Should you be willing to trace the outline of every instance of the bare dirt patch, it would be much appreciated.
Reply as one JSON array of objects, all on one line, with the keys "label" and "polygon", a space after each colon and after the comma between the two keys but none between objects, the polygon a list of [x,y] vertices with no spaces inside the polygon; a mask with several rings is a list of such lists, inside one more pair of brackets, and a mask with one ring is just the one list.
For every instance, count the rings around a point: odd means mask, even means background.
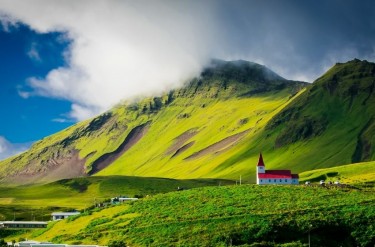
[{"label": "bare dirt patch", "polygon": [[66,154],[62,155],[51,158],[44,162],[43,166],[39,166],[41,165],[35,161],[31,162],[21,171],[11,176],[4,179],[3,182],[11,184],[23,184],[38,183],[49,182],[67,178],[72,178],[81,176],[85,176],[85,159],[79,159],[79,150],[71,150]]},{"label": "bare dirt patch", "polygon": [[182,146],[181,148],[177,149],[175,153],[172,156],[172,158],[177,156],[178,155],[182,153],[192,146],[194,145],[195,141],[194,141],[187,143],[188,144]]},{"label": "bare dirt patch", "polygon": [[216,154],[224,150],[233,146],[234,145],[244,137],[250,130],[245,130],[247,131],[244,131],[228,137],[205,148],[185,158],[185,160],[193,159],[202,157],[203,156],[210,154]]},{"label": "bare dirt patch", "polygon": [[92,175],[102,170],[108,166],[112,163],[122,155],[134,145],[146,134],[150,126],[149,122],[146,123],[138,126],[132,129],[127,136],[121,145],[114,151],[103,155],[93,162],[91,171],[87,174]]},{"label": "bare dirt patch", "polygon": [[183,147],[188,145],[189,144],[183,145],[194,136],[200,132],[196,129],[198,128],[194,128],[189,130],[188,130],[180,135],[174,139],[172,144],[167,150],[165,154],[168,155],[174,154],[172,156],[172,157],[176,156],[176,155],[181,153],[194,144],[193,142],[189,147],[185,147],[185,148]]}]

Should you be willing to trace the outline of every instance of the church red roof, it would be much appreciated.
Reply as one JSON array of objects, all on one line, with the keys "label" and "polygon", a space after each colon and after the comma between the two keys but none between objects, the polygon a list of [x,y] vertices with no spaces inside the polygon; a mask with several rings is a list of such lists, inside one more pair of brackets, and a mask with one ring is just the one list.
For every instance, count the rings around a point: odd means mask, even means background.
[{"label": "church red roof", "polygon": [[261,152],[260,154],[257,166],[265,166],[264,163],[263,158]]},{"label": "church red roof", "polygon": [[297,174],[292,174],[292,178],[299,178],[299,175]]},{"label": "church red roof", "polygon": [[291,170],[266,170],[266,173],[270,174],[279,175],[284,175],[291,176]]},{"label": "church red roof", "polygon": [[289,170],[266,170],[266,172],[264,173],[260,173],[258,174],[258,178],[265,179],[286,179],[299,178],[298,174],[291,174],[291,171]]}]

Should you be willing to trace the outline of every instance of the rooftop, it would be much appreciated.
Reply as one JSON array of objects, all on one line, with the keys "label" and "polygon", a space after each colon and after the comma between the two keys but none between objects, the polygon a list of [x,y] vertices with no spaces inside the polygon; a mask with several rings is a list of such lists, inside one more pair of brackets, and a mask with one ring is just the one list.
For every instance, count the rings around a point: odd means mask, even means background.
[{"label": "rooftop", "polygon": [[67,215],[67,216],[80,214],[80,212],[54,212],[50,215],[54,216],[57,215]]},{"label": "rooftop", "polygon": [[1,222],[0,220],[0,224],[47,224],[47,222],[41,221],[3,221]]}]

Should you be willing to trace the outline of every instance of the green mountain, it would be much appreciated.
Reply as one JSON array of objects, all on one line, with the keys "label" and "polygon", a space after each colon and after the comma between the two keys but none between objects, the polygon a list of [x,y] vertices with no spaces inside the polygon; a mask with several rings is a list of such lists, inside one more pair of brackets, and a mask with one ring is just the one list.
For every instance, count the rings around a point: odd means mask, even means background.
[{"label": "green mountain", "polygon": [[[212,65],[203,71],[201,75],[188,83],[182,88],[158,97],[148,98],[135,103],[124,103],[105,113],[91,120],[84,121],[34,144],[29,151],[1,162],[0,167],[0,175],[4,183],[15,183],[44,182],[86,175],[125,175],[154,176],[180,178],[220,177],[211,170],[246,143],[245,139],[252,136],[263,127],[273,114],[306,84],[285,80],[265,67],[257,64],[243,61],[228,62],[213,60]],[[227,171],[227,177],[231,177],[232,171]]]},{"label": "green mountain", "polygon": [[375,72],[375,64],[364,61],[354,60],[344,64],[337,64],[311,85],[304,83],[284,79],[264,66],[246,61],[230,61],[213,60],[211,65],[183,87],[169,92],[161,96],[144,99],[137,102],[124,102],[111,110],[91,120],[82,122],[36,143],[27,152],[0,162],[0,177],[3,184],[16,184],[54,181],[59,179],[81,176],[105,176],[116,175],[182,178],[219,178],[238,179],[241,175],[244,181],[255,182],[255,166],[260,150],[264,153],[267,168],[278,168],[291,169],[295,172],[302,172],[320,168],[328,168],[356,162],[374,160]]}]

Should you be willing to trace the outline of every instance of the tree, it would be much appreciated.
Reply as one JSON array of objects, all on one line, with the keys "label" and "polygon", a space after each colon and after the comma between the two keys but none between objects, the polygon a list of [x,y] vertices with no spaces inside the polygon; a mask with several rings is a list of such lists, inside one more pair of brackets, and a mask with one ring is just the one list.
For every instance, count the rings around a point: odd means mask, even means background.
[{"label": "tree", "polygon": [[0,239],[0,247],[7,247],[8,246],[4,239]]},{"label": "tree", "polygon": [[125,247],[127,246],[125,242],[126,241],[120,240],[112,240],[108,243],[108,247]]}]

